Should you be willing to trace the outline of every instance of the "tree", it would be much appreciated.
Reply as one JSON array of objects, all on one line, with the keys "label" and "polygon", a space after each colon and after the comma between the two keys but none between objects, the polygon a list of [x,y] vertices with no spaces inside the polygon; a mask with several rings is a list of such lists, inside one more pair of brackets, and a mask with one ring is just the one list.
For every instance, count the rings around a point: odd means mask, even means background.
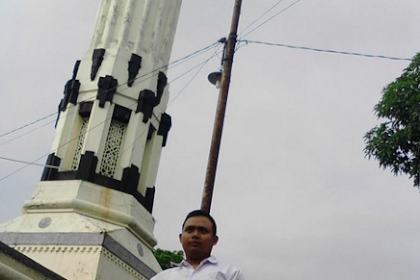
[{"label": "tree", "polygon": [[370,158],[373,157],[379,161],[379,165],[384,168],[390,168],[392,172],[396,175],[404,173],[414,180],[414,186],[420,189],[420,52],[412,60],[408,67],[404,70],[402,75],[383,89],[383,95],[379,103],[374,107],[374,111],[377,117],[385,119],[385,121],[366,133],[364,137],[366,145],[364,151],[366,156]]},{"label": "tree", "polygon": [[174,264],[178,264],[179,263],[183,260],[183,255],[184,257],[183,251],[173,251],[163,250],[158,248],[153,250],[153,253],[158,262],[163,270],[174,267]]}]

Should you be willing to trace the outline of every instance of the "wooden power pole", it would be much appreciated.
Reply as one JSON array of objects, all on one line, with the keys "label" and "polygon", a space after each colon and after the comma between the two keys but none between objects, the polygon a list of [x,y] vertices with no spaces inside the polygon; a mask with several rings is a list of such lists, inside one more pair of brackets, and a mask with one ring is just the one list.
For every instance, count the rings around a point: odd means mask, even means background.
[{"label": "wooden power pole", "polygon": [[210,214],[210,211],[216,174],[218,159],[220,148],[224,120],[227,102],[234,54],[237,40],[237,33],[242,2],[242,0],[235,0],[235,2],[229,36],[226,43],[226,48],[223,57],[223,66],[220,84],[219,95],[214,125],[210,151],[208,161],[204,187],[202,196],[201,209]]}]

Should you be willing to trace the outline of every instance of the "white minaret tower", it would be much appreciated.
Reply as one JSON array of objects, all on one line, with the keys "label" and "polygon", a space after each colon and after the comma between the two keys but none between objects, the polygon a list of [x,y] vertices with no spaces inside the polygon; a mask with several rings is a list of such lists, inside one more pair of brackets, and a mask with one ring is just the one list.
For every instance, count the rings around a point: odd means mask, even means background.
[{"label": "white minaret tower", "polygon": [[150,279],[160,268],[151,251],[157,242],[153,235],[154,221],[152,214],[156,178],[162,146],[165,146],[167,135],[171,125],[171,119],[165,112],[168,100],[168,88],[166,72],[182,0],[103,0],[100,5],[90,47],[83,59],[77,62],[71,80],[67,82],[60,106],[55,135],[46,167],[31,199],[25,202],[21,216],[0,226],[0,240],[49,269],[69,280],[81,280]]}]

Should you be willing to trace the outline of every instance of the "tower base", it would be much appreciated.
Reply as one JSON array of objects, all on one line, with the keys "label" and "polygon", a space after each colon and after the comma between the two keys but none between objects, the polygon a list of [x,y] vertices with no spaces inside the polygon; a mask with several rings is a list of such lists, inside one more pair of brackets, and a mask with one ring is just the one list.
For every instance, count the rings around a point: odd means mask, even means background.
[{"label": "tower base", "polygon": [[130,195],[84,181],[50,181],[39,183],[34,192],[33,197],[24,204],[23,213],[20,217],[0,225],[0,240],[49,269],[69,280],[86,280],[99,279],[103,280],[126,279],[149,279],[161,269],[153,255],[152,248],[156,245],[156,241],[152,234],[154,225],[153,217],[135,198]]}]

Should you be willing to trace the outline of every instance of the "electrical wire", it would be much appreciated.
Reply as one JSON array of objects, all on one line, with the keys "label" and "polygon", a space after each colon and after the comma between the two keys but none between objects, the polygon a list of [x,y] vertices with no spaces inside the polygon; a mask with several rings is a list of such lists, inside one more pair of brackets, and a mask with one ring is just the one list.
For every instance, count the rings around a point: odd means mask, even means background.
[{"label": "electrical wire", "polygon": [[2,134],[1,133],[0,138],[1,138],[5,136],[9,135],[13,133],[21,130],[25,128],[35,124],[39,122],[57,114],[58,113],[54,113],[50,114],[41,118],[24,125],[10,131]]},{"label": "electrical wire", "polygon": [[24,164],[38,166],[54,169],[59,169],[59,167],[57,166],[50,165],[38,164],[34,162],[30,162],[14,159],[3,157],[0,156],[0,159],[3,160],[19,163],[23,163]]},{"label": "electrical wire", "polygon": [[[34,165],[38,165],[36,162],[47,156],[52,152],[55,152],[60,148],[68,144],[73,141],[77,140],[80,137],[78,136],[77,136],[73,138],[60,145],[57,149],[48,153],[43,155],[35,160],[30,162],[25,162],[25,165],[22,167],[16,170],[1,178],[0,177],[0,182],[20,171],[29,166]],[[90,128],[87,132],[90,132],[112,118],[112,117],[109,118],[101,122]],[[130,108],[137,103],[135,102],[134,104],[129,107]],[[45,166],[47,165],[42,165]]]},{"label": "electrical wire", "polygon": [[8,143],[20,138],[27,135],[40,129],[55,122],[55,120],[51,121],[50,121],[46,123],[41,126],[27,132],[18,136],[1,143],[0,142],[0,146],[1,146]]},{"label": "electrical wire", "polygon": [[282,2],[285,0],[281,0],[279,1],[271,7],[265,12],[263,14],[253,21],[240,32],[239,37],[241,37],[241,33],[242,34],[253,25],[267,14],[271,11]]},{"label": "electrical wire", "polygon": [[31,165],[35,165],[37,161],[41,160],[43,158],[49,154],[45,155],[44,155],[35,160],[31,162],[27,162],[24,166],[16,170],[1,178],[0,177],[0,182],[17,173],[29,166]]},{"label": "electrical wire", "polygon": [[410,61],[413,59],[407,58],[393,57],[389,56],[381,55],[366,54],[353,52],[342,51],[326,49],[313,48],[309,47],[299,46],[289,45],[278,43],[274,43],[258,41],[250,40],[242,40],[243,42],[250,43],[265,45],[272,46],[289,48],[294,49],[306,50],[311,51],[328,53],[339,54],[345,55],[358,56],[370,58],[376,58],[392,60],[403,61]]},{"label": "electrical wire", "polygon": [[[25,166],[24,166],[1,178],[0,177],[0,182],[18,172],[31,165],[49,167],[49,165],[36,164],[36,162],[45,157],[48,156],[49,153],[48,153],[31,162],[23,161],[9,159],[7,160],[23,163],[25,163]],[[129,145],[129,147],[124,150],[122,154],[135,144],[135,143],[147,130],[146,128],[133,142],[133,144]],[[89,132],[101,125],[105,122],[110,120],[113,117],[111,117],[99,123],[93,127],[88,130],[87,132]],[[73,141],[74,141],[80,136],[77,136],[64,143],[57,148],[58,149],[68,144]],[[203,65],[199,70],[201,70],[204,65],[210,60],[215,56],[216,52],[210,58],[199,64],[199,65]],[[194,76],[181,91],[182,92],[192,81],[195,78],[199,71]],[[137,101],[131,105],[127,108],[130,108],[136,105]],[[6,160],[8,158],[4,158],[0,157],[0,159],[2,159]],[[191,72],[191,68],[187,72],[187,73]],[[198,66],[194,66],[192,69],[194,69]],[[181,61],[182,60],[177,60],[177,62]],[[213,47],[216,44],[212,44]],[[191,58],[191,55],[187,56]],[[56,165],[55,168],[59,168]],[[182,77],[185,73],[181,75]],[[180,94],[178,92],[177,96]]]},{"label": "electrical wire", "polygon": [[176,78],[174,81],[180,78],[186,74],[190,72],[194,69],[198,67],[200,67],[199,68],[195,74],[193,76],[187,83],[174,97],[169,103],[167,106],[168,108],[175,100],[191,83],[201,71],[206,64],[220,53],[218,49],[216,49],[213,55],[209,58],[196,66],[190,70],[186,72],[182,75]]},{"label": "electrical wire", "polygon": [[[179,59],[173,61],[163,66],[157,68],[149,72],[139,76],[131,80],[117,86],[113,88],[108,89],[111,90],[117,89],[128,84],[128,82],[134,81],[133,85],[137,84],[157,76],[160,70],[171,69],[186,62],[187,61],[195,57],[205,53],[211,49],[213,47],[218,44],[219,44],[219,42],[215,42],[194,52]],[[93,89],[91,90],[81,91],[78,93],[86,93],[93,92],[97,91],[97,89]],[[130,88],[127,87],[125,90]],[[139,82],[140,79],[144,79],[140,81]]]},{"label": "electrical wire", "polygon": [[264,21],[260,24],[254,28],[252,29],[240,38],[243,38],[247,36],[264,25],[271,20],[289,9],[295,5],[302,0],[298,0],[296,1],[285,8],[279,11],[279,12],[275,14],[271,17]]},{"label": "electrical wire", "polygon": [[[168,109],[170,106],[175,100],[192,82],[207,63],[217,55],[218,51],[218,49],[216,49],[212,56],[206,60],[198,64],[189,70],[185,72],[171,81],[171,83],[176,80],[184,76],[188,73],[189,73],[196,68],[199,67],[197,71],[193,76],[186,84],[175,96],[168,104],[167,107]],[[145,129],[139,136],[135,138],[132,144],[122,151],[120,156],[121,156],[131,148],[132,148],[139,139],[145,134],[148,129]]]},{"label": "electrical wire", "polygon": [[[142,82],[153,77],[158,75],[158,71],[162,69],[175,67],[193,58],[206,52],[219,43],[220,42],[214,42],[214,43],[193,52],[179,59],[173,61],[164,66],[160,67],[140,76],[135,78],[134,80],[138,80],[142,78],[145,78],[138,82]],[[2,134],[1,133],[0,138],[11,134],[26,128],[48,118],[56,115],[59,113],[55,112],[40,118],[34,121]],[[83,93],[87,93],[97,91],[97,89],[92,90],[80,91],[79,94]],[[93,99],[96,97],[92,97],[77,103],[79,104]],[[117,89],[117,88],[127,84],[127,82],[109,90]],[[13,140],[17,139],[29,133],[26,133],[18,137],[11,139]],[[11,141],[10,140],[0,144],[2,145]],[[156,74],[146,78],[147,76],[152,74],[154,73]],[[30,131],[33,132],[37,130],[37,129]],[[75,107],[77,105],[71,104]],[[60,115],[59,119],[62,117]]]}]

